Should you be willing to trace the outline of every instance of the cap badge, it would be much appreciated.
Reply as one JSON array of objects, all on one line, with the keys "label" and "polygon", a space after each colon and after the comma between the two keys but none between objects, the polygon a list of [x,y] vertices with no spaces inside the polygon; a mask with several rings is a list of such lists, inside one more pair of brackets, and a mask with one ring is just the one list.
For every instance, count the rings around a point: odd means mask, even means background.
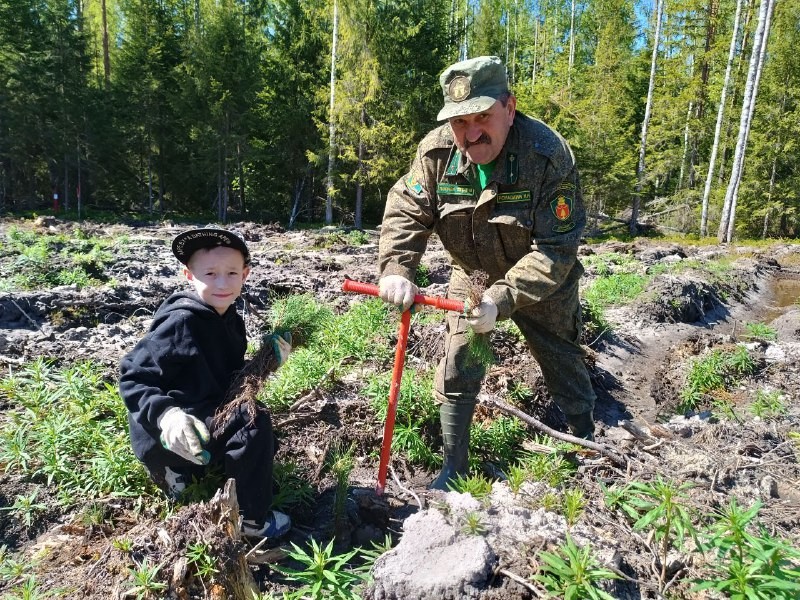
[{"label": "cap badge", "polygon": [[448,93],[451,99],[456,102],[460,102],[466,99],[470,95],[471,89],[469,77],[461,76],[457,76],[450,81],[448,88]]}]

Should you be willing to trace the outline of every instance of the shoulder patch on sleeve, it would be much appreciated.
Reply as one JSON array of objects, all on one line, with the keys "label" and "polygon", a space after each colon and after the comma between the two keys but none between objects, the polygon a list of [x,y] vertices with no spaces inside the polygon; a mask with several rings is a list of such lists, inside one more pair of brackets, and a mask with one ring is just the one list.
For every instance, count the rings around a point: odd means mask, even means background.
[{"label": "shoulder patch on sleeve", "polygon": [[422,194],[423,188],[420,182],[415,178],[413,174],[409,174],[404,181],[406,186],[408,190],[418,195]]},{"label": "shoulder patch on sleeve", "polygon": [[565,233],[570,231],[575,228],[576,224],[573,218],[574,200],[572,191],[568,189],[571,184],[564,183],[559,186],[558,195],[550,203],[551,210],[557,221],[552,230],[556,233]]},{"label": "shoulder patch on sleeve", "polygon": [[563,194],[559,194],[550,204],[554,216],[560,221],[568,221],[572,215],[573,205],[573,199],[571,196],[567,196]]}]

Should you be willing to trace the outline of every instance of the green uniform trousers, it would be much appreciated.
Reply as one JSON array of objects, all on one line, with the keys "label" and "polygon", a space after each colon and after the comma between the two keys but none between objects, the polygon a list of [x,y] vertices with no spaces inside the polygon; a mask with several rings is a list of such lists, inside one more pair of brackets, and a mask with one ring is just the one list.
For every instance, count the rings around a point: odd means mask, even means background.
[{"label": "green uniform trousers", "polygon": [[[579,343],[581,327],[580,307],[578,297],[578,283],[576,279],[545,300],[528,309],[514,313],[511,318],[519,328],[532,354],[540,366],[548,391],[562,412],[567,416],[590,412],[594,409],[595,396],[584,360],[585,353]],[[459,313],[447,312],[444,355],[438,365],[434,385],[435,395],[440,402],[466,406],[475,404],[485,372],[485,367],[477,364],[470,354],[467,342],[468,325],[465,317]],[[447,297],[463,300],[466,294],[466,277],[461,270],[455,268]]]}]

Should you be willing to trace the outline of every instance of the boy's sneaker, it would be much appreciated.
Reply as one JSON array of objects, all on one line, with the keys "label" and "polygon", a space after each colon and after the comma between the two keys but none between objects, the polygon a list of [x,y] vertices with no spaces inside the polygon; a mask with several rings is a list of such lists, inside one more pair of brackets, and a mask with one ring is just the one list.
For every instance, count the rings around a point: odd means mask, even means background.
[{"label": "boy's sneaker", "polygon": [[242,531],[243,535],[251,537],[274,538],[283,537],[291,528],[291,521],[288,515],[277,511],[270,511],[267,515],[265,522],[261,524],[248,520],[244,520],[242,524]]},{"label": "boy's sneaker", "polygon": [[148,469],[152,480],[165,494],[168,498],[178,501],[192,479],[192,474],[175,467],[162,467],[156,468]]}]

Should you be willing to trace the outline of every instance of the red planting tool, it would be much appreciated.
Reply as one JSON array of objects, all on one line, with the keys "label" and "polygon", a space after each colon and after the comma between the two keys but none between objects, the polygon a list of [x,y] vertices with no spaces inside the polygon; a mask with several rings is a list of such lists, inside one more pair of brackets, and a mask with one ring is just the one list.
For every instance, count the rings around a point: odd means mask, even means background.
[{"label": "red planting tool", "polygon": [[[404,365],[405,355],[410,327],[411,309],[402,312],[398,333],[393,370],[388,402],[387,413],[382,443],[376,492],[380,496],[384,492],[398,399]],[[464,312],[464,302],[440,297],[435,297],[418,294],[414,298],[414,303],[452,311]],[[343,291],[378,296],[379,292],[379,286],[346,279],[343,284]]]}]

